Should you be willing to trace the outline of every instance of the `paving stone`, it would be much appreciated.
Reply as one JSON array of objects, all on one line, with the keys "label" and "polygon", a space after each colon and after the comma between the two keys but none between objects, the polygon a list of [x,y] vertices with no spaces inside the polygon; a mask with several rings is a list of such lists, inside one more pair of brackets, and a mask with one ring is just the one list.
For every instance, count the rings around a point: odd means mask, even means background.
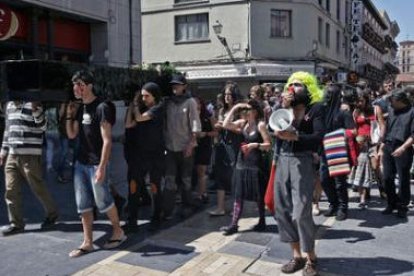
[{"label": "paving stone", "polygon": [[214,252],[204,252],[199,256],[195,258],[190,262],[186,264],[182,267],[178,269],[171,274],[173,276],[197,276],[212,275],[216,276],[224,275],[228,276],[233,275],[242,275],[243,271],[252,263],[253,259],[246,258],[241,256],[232,255]]},{"label": "paving stone", "polygon": [[254,259],[259,258],[261,254],[267,250],[268,249],[264,246],[248,243],[236,241],[233,241],[218,250],[218,252],[223,253],[241,256],[248,258]]}]

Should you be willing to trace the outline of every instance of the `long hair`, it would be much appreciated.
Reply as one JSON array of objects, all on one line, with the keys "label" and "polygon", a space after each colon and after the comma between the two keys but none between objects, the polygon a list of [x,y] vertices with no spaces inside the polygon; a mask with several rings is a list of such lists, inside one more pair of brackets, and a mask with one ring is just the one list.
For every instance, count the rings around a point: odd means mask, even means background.
[{"label": "long hair", "polygon": [[206,106],[205,102],[202,98],[198,96],[194,96],[194,97],[200,106],[200,116],[199,114],[200,120],[202,120],[207,119],[211,117],[211,115]]},{"label": "long hair", "polygon": [[363,98],[365,101],[365,107],[361,109],[357,108],[359,112],[363,112],[367,115],[371,115],[374,114],[374,110],[373,107],[370,102],[370,95],[369,90],[363,89],[357,89],[357,92],[358,98]]},{"label": "long hair", "polygon": [[298,72],[293,73],[289,78],[285,86],[285,90],[290,86],[288,85],[294,81],[292,80],[298,80],[302,82],[307,88],[309,92],[311,100],[311,104],[318,103],[316,102],[321,102],[323,98],[323,91],[319,88],[318,83],[316,76],[307,72],[302,71],[298,71]]},{"label": "long hair", "polygon": [[255,110],[257,114],[257,118],[255,118],[259,121],[264,119],[264,112],[262,107],[258,101],[253,99],[251,99],[246,103],[251,106],[253,110]]},{"label": "long hair", "polygon": [[227,90],[230,91],[233,100],[233,104],[235,104],[241,99],[241,95],[240,90],[236,82],[228,81],[223,88],[221,92],[223,100],[223,109],[224,113],[229,110],[229,106],[228,105],[225,101],[225,93]]}]

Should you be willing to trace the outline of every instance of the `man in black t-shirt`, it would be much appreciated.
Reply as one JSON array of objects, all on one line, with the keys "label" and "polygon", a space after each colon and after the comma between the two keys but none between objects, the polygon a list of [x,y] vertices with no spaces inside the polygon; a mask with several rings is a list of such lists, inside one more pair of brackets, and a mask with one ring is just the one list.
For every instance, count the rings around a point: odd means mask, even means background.
[{"label": "man in black t-shirt", "polygon": [[73,103],[69,103],[66,113],[66,127],[68,138],[73,139],[79,135],[79,149],[77,153],[74,174],[74,181],[76,202],[78,211],[81,215],[84,234],[84,240],[81,246],[69,253],[69,257],[77,257],[93,251],[93,234],[92,230],[93,222],[93,208],[95,203],[100,213],[106,213],[111,222],[113,228],[113,232],[111,237],[103,247],[109,249],[117,247],[126,240],[126,236],[120,226],[118,212],[111,194],[106,173],[112,145],[111,136],[112,125],[115,123],[115,114],[113,108],[107,103],[102,101],[95,96],[93,92],[93,75],[87,71],[78,71],[72,78],[74,92],[82,101],[82,106],[76,111]]}]

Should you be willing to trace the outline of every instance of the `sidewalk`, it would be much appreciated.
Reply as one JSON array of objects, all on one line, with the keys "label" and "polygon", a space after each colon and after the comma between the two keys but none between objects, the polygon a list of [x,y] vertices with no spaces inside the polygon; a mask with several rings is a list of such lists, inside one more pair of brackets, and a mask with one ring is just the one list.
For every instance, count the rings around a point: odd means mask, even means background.
[{"label": "sidewalk", "polygon": [[[108,237],[107,233],[111,228],[106,220],[95,221],[94,236],[97,251],[77,259],[68,259],[68,252],[78,246],[82,237],[80,221],[76,213],[72,184],[57,184],[50,175],[48,185],[61,208],[61,217],[55,230],[47,232],[37,230],[44,216],[41,207],[25,186],[24,192],[25,206],[25,215],[28,221],[25,234],[4,238],[0,236],[0,275],[151,275],[240,275],[273,276],[282,275],[279,268],[291,258],[289,246],[280,242],[277,232],[277,225],[271,216],[267,216],[268,232],[260,233],[249,231],[257,221],[256,204],[247,202],[240,224],[239,233],[226,238],[218,229],[230,222],[231,216],[212,218],[208,216],[205,209],[184,221],[175,220],[167,222],[161,231],[153,233],[148,230],[149,209],[144,207],[141,212],[140,230],[136,234],[130,235],[126,244],[119,250],[110,251],[99,249]],[[316,249],[319,259],[318,266],[322,275],[414,275],[413,209],[409,211],[409,219],[405,221],[393,216],[385,216],[379,213],[385,204],[378,199],[378,192],[373,189],[373,197],[368,210],[358,210],[355,202],[350,203],[349,219],[338,223],[334,218],[314,217],[319,227]],[[0,203],[0,226],[7,223],[5,205],[3,199]],[[328,204],[322,201],[321,208],[326,209]],[[1,182],[0,194],[4,193],[4,186]],[[211,207],[214,203],[213,197],[210,202]],[[293,275],[303,275],[300,271]]]},{"label": "sidewalk", "polygon": [[[246,211],[240,223],[240,233],[230,237],[224,236],[216,230],[230,222],[230,217],[210,218],[203,212],[173,227],[153,236],[77,273],[76,275],[232,275],[252,275],[271,276],[284,275],[280,271],[281,265],[290,259],[290,247],[280,242],[277,233],[277,227],[273,218],[268,217],[268,231],[264,233],[248,231],[257,222],[254,204],[246,204]],[[349,219],[338,223],[335,218],[315,217],[316,222],[319,226],[317,246],[318,266],[322,275],[414,275],[414,243],[411,237],[414,232],[413,211],[409,211],[409,219],[405,221],[393,216],[384,216],[380,212],[384,206],[378,197],[377,192],[373,191],[374,195],[368,210],[357,210],[357,203],[351,201]],[[327,204],[323,201],[322,208],[326,208]],[[301,275],[300,271],[293,275]]]}]

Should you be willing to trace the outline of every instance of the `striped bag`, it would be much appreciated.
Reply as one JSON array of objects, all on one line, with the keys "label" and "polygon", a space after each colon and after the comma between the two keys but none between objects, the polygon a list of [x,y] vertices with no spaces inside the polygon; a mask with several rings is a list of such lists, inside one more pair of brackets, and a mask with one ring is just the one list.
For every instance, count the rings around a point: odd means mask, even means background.
[{"label": "striped bag", "polygon": [[325,155],[327,159],[328,168],[330,177],[334,177],[349,174],[351,170],[349,160],[347,149],[345,129],[339,129],[338,130],[328,133],[324,136],[323,143]]}]

